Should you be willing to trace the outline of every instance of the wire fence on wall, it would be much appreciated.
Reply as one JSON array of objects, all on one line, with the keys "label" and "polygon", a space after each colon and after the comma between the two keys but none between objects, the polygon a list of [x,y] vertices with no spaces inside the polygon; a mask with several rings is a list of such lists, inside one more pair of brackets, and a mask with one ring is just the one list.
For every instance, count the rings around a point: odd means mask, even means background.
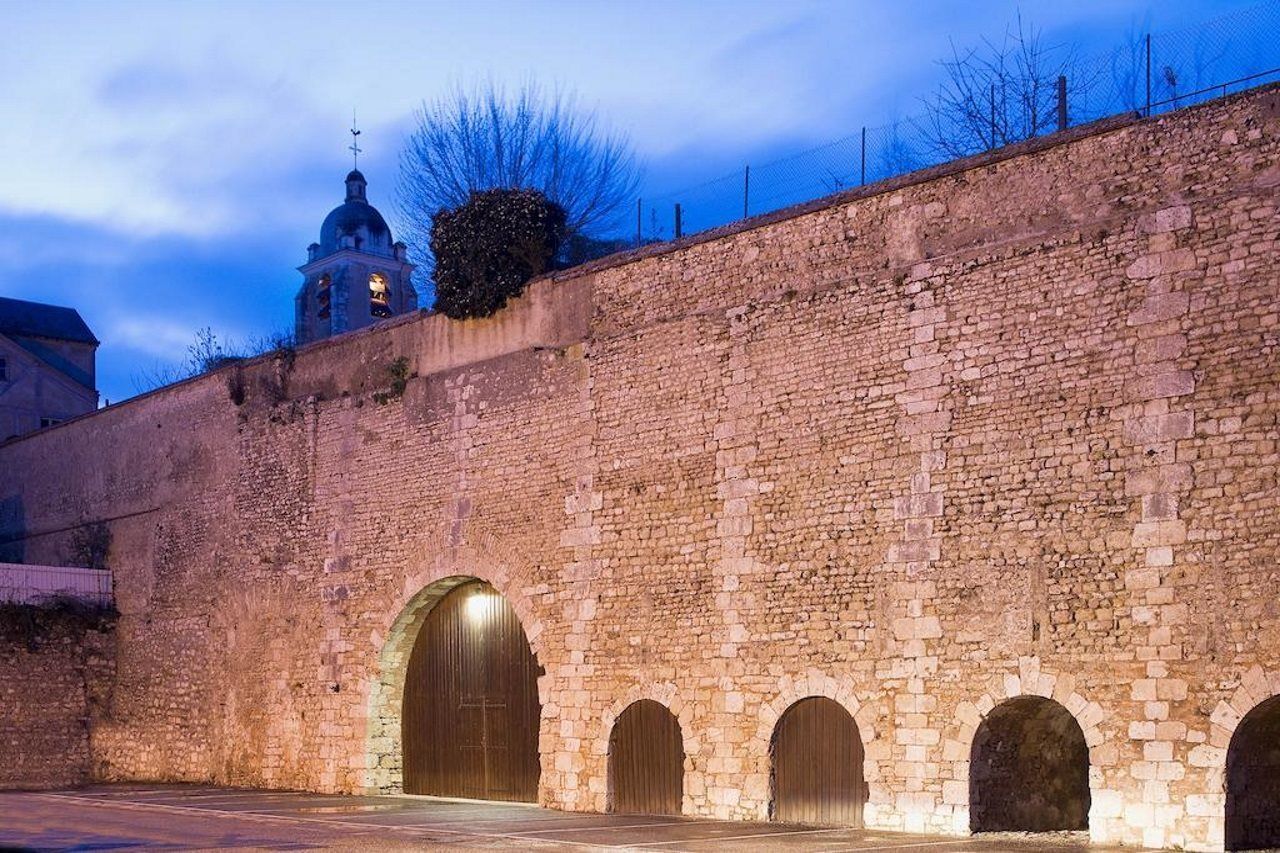
[{"label": "wire fence on wall", "polygon": [[1112,51],[1079,58],[1067,47],[1039,47],[1035,56],[1009,56],[1010,73],[981,76],[982,89],[969,88],[949,102],[925,99],[926,107],[914,115],[881,125],[862,127],[845,138],[772,162],[746,165],[739,171],[688,188],[637,201],[633,236],[637,244],[674,239],[1020,141],[1113,116],[1162,114],[1280,79],[1280,0],[1272,0],[1180,30],[1161,34],[1131,33]]}]

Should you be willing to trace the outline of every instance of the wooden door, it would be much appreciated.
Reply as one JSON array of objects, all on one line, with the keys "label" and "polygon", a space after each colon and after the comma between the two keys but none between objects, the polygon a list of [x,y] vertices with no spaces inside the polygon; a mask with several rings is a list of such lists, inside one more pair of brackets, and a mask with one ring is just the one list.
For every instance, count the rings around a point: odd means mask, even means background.
[{"label": "wooden door", "polygon": [[540,710],[536,681],[539,669],[513,608],[490,585],[475,580],[453,589],[431,610],[415,641],[407,669],[402,716],[404,788],[407,793],[512,801],[536,802],[540,767],[537,750]]},{"label": "wooden door", "polygon": [[834,701],[823,697],[809,697],[794,704],[784,712],[775,729],[772,747],[773,771],[773,819],[782,822],[815,825],[861,827],[866,793],[863,771],[864,752],[855,721],[843,707]]},{"label": "wooden door", "polygon": [[682,812],[684,757],[682,735],[678,720],[665,706],[653,700],[640,700],[628,706],[618,718],[611,732],[609,752],[609,772],[612,792],[611,812],[623,813],[677,815]]}]

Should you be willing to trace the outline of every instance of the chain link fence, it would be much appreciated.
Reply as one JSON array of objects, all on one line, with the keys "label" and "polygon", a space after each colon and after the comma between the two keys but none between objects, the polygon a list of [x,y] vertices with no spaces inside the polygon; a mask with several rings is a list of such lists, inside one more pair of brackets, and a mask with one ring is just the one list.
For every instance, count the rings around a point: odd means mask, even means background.
[{"label": "chain link fence", "polygon": [[1280,0],[1272,0],[1183,29],[1160,34],[1131,33],[1113,50],[1081,58],[1068,46],[1045,46],[1034,34],[1019,30],[1012,40],[943,62],[949,83],[916,114],[881,126],[863,127],[845,138],[769,163],[745,166],[742,170],[692,187],[637,201],[634,238],[637,245],[673,239],[1058,130],[1122,114],[1158,115],[1280,79]]}]

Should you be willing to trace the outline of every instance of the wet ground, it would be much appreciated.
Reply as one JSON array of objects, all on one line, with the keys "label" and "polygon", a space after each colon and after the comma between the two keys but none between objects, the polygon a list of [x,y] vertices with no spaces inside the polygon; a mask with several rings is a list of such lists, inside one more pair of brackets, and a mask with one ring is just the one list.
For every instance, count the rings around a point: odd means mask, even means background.
[{"label": "wet ground", "polygon": [[564,813],[522,804],[483,803],[420,797],[363,797],[173,785],[109,785],[58,792],[0,792],[0,848],[48,850],[344,850],[487,849],[566,851],[603,850],[665,851],[672,853],[703,851],[814,851],[892,851],[912,849],[921,853],[974,853],[978,851],[1117,851],[1121,849],[1090,846],[1068,837],[998,837],[952,838],[845,829],[822,829],[673,817]]}]

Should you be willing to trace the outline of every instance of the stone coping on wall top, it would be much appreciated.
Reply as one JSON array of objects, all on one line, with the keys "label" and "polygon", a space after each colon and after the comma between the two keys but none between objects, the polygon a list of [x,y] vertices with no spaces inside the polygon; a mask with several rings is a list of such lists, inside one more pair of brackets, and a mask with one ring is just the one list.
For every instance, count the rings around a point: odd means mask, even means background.
[{"label": "stone coping on wall top", "polygon": [[966,157],[953,160],[744,219],[695,233],[677,240],[657,243],[613,254],[566,270],[550,273],[533,280],[560,281],[591,274],[710,242],[841,205],[996,164],[1135,125],[1157,123],[1186,114],[1260,96],[1270,91],[1280,91],[1280,81],[1261,85],[1154,116],[1144,117],[1139,110],[1119,114]]},{"label": "stone coping on wall top", "polygon": [[[1279,81],[1206,101],[1167,113],[1143,118],[1140,111],[1128,112],[908,173],[699,232],[680,239],[653,244],[617,253],[561,271],[545,274],[530,281],[528,287],[568,281],[704,244],[842,205],[989,166],[1136,125],[1162,122],[1170,118],[1230,104],[1280,90]],[[194,376],[136,395],[111,406],[71,418],[57,425],[0,441],[0,448],[57,430],[98,414],[132,404],[240,368],[265,362],[275,357],[273,353],[268,353],[230,363],[216,370]],[[420,309],[296,348],[298,353],[313,353],[329,347],[348,343],[357,338],[436,316],[434,311]]]}]

